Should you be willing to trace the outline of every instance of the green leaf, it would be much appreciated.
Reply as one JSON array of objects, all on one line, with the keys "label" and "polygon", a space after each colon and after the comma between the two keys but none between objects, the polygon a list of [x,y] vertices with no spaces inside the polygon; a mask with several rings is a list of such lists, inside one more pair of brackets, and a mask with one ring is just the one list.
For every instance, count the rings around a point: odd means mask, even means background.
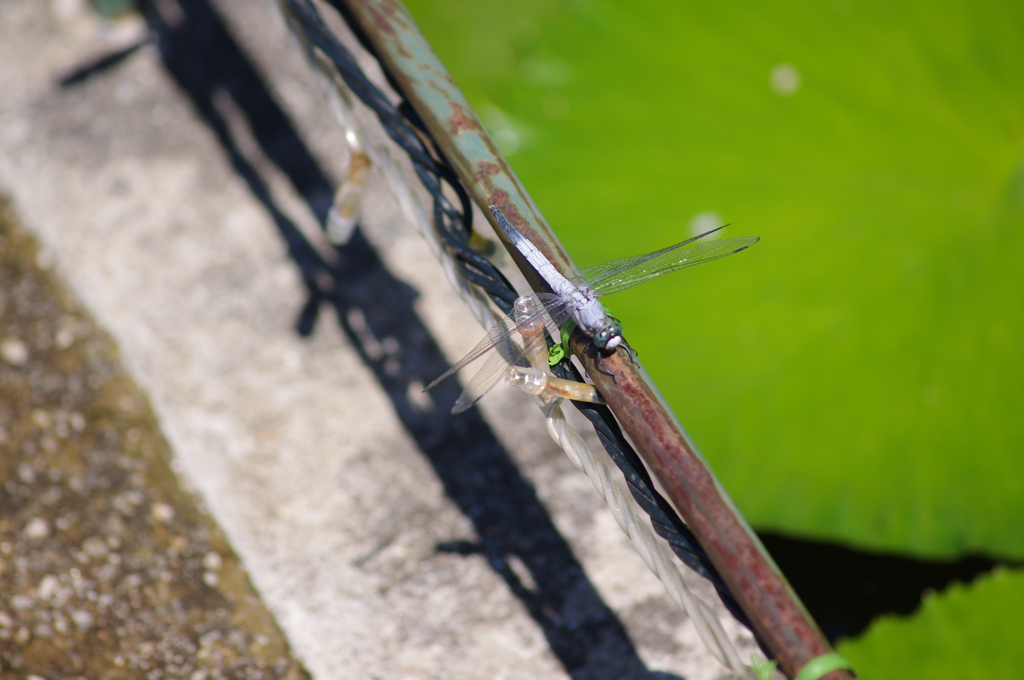
[{"label": "green leaf", "polygon": [[549,366],[554,366],[556,365],[569,356],[569,352],[567,351],[565,343],[561,342],[550,347],[548,353],[548,360]]},{"label": "green leaf", "polygon": [[1024,573],[999,570],[969,585],[958,584],[944,592],[929,598],[915,615],[907,618],[891,616],[877,621],[861,639],[840,643],[839,650],[853,665],[860,677],[876,680],[926,678],[930,680],[988,680],[1018,677],[1024,667],[1024,647],[1020,643],[1020,622],[1024,604]]},{"label": "green leaf", "polygon": [[758,527],[936,558],[974,551],[1024,556],[1024,455],[1024,278],[1024,4],[1007,2],[890,3],[843,0],[770,3],[577,1],[513,6],[493,0],[468,3],[414,1],[409,6],[462,88],[516,146],[511,163],[581,267],[675,243],[709,222],[730,223],[729,235],[761,235],[762,241],[749,251],[638,287],[613,298],[628,339],[748,520]]},{"label": "green leaf", "polygon": [[756,680],[772,680],[774,671],[778,664],[777,661],[760,660],[755,657],[751,657],[751,666]]}]

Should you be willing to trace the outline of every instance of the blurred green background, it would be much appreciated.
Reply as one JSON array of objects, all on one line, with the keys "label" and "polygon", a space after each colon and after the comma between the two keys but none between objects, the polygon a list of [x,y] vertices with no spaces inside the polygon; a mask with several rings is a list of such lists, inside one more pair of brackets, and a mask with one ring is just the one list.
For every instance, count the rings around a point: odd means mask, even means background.
[{"label": "blurred green background", "polygon": [[[756,528],[930,559],[950,559],[969,553],[1024,559],[1024,356],[1024,4],[1009,2],[875,2],[828,0],[767,4],[662,0],[638,5],[621,0],[521,1],[408,0],[410,9],[579,266],[661,247],[725,222],[729,236],[759,235],[763,241],[744,253],[645,285],[610,299],[641,359],[746,517]],[[1001,572],[930,598],[911,619],[878,621],[863,637],[839,645],[863,677],[1010,677],[1024,667],[1023,652],[993,631],[1019,630],[1024,580],[1019,572]]]}]

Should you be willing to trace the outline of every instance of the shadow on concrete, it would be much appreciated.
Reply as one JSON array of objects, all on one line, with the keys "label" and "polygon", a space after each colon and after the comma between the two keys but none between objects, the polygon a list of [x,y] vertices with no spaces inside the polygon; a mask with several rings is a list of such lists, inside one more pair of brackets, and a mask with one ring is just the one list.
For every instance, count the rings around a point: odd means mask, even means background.
[{"label": "shadow on concrete", "polygon": [[[343,330],[390,399],[394,412],[435,470],[449,497],[473,523],[479,544],[439,544],[438,551],[483,556],[541,627],[555,656],[572,677],[593,679],[670,677],[647,670],[622,624],[604,603],[526,480],[475,408],[455,418],[442,406],[423,408],[416,399],[423,385],[447,369],[449,364],[412,307],[418,293],[391,274],[360,230],[329,257],[323,257],[275,202],[265,180],[245,151],[254,140],[261,155],[278,167],[323,225],[333,200],[333,185],[270,92],[261,76],[208,0],[179,0],[175,3],[147,2],[141,7],[150,31],[165,68],[213,132],[234,169],[273,220],[303,280],[308,296],[295,324],[298,334],[309,335],[319,320],[323,304],[334,307]],[[112,69],[145,43],[141,43],[69,73],[60,83],[66,88]],[[431,393],[438,404],[452,404],[462,388],[452,379]],[[532,583],[526,584],[508,562],[513,556],[527,568]],[[239,116],[248,139],[239,139]]]}]

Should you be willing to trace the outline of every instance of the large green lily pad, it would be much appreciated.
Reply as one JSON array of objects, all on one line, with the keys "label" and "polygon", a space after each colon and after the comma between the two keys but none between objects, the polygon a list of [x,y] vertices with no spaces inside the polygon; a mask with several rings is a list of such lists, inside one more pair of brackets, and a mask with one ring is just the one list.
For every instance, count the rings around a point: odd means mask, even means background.
[{"label": "large green lily pad", "polygon": [[764,240],[748,252],[648,284],[611,300],[641,358],[746,516],[759,527],[928,556],[951,556],[968,550],[1021,556],[1024,540],[1016,520],[1024,514],[1024,284],[1024,5],[1009,3],[890,4],[840,0],[757,6],[744,3],[630,3],[581,1],[564,3],[409,3],[426,34],[508,152],[511,162],[581,266],[679,241],[701,225],[730,221],[729,235],[757,234]]},{"label": "large green lily pad", "polygon": [[926,600],[920,612],[911,619],[888,617],[881,620],[862,638],[841,644],[839,650],[865,678],[876,680],[922,678],[930,680],[987,680],[1017,677],[1024,665],[1024,647],[1020,643],[1020,619],[1024,604],[1024,575],[1019,572],[998,571],[968,586],[957,585]]}]

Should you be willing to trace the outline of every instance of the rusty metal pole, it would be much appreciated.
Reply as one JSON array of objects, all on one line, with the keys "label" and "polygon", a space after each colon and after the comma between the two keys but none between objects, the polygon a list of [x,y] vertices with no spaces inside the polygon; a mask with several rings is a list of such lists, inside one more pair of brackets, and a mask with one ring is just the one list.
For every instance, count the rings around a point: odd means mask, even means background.
[{"label": "rusty metal pole", "polygon": [[[581,358],[627,434],[683,519],[687,522],[763,640],[777,658],[782,672],[793,679],[807,663],[832,649],[754,533],[750,529],[648,377],[620,352],[602,361],[602,368],[614,377],[595,370],[576,333],[574,351]],[[482,208],[493,204],[563,272],[574,268],[571,260],[404,6],[396,0],[333,0],[344,5],[370,41],[384,65],[455,168],[476,204]],[[515,247],[509,249],[535,290],[546,290],[546,283],[523,261]],[[836,670],[821,676],[823,680],[850,680],[854,676],[846,670]],[[487,209],[482,210],[508,248],[507,240]]]}]

